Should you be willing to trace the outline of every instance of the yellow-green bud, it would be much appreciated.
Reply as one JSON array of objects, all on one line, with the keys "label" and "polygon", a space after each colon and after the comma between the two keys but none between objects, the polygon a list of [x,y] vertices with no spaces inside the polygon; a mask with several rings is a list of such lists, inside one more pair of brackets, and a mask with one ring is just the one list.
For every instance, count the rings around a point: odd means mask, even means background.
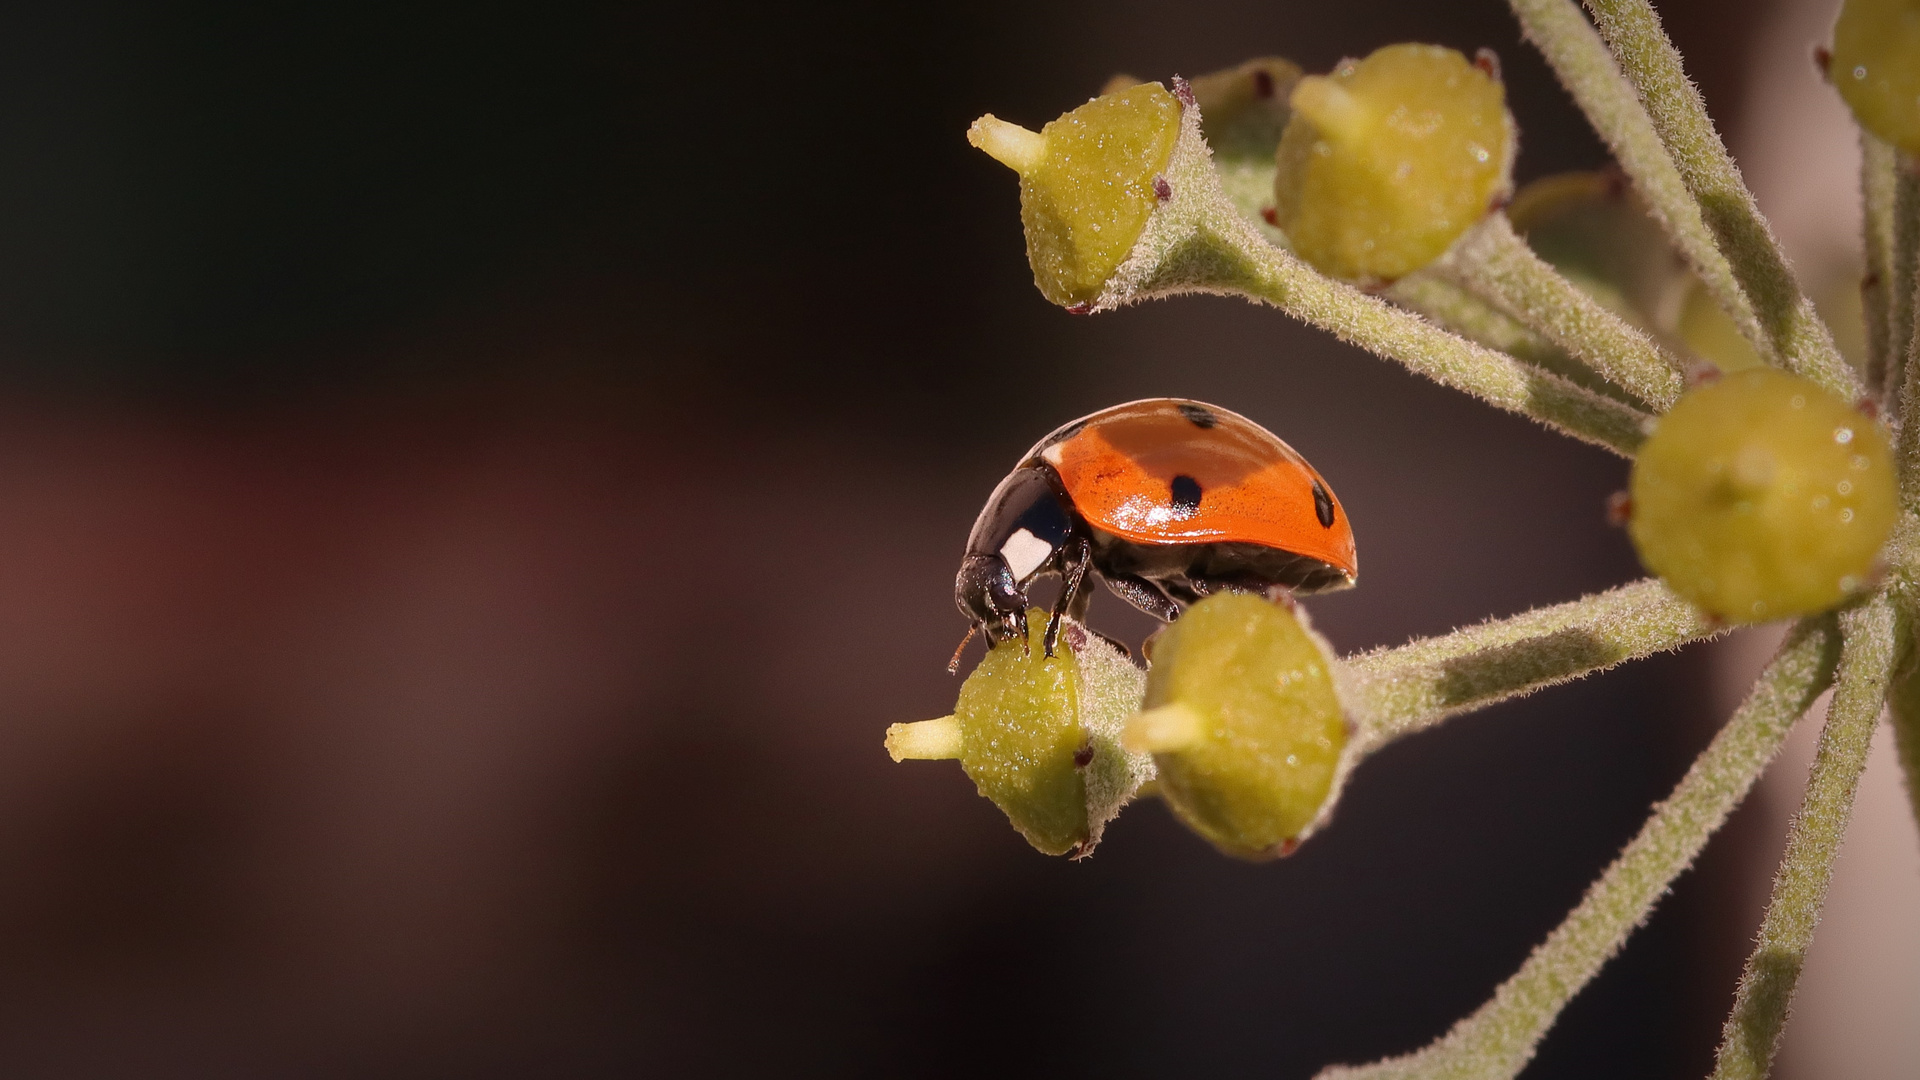
[{"label": "yellow-green bud", "polygon": [[1864,129],[1910,154],[1920,154],[1920,0],[1846,0],[1838,19],[1828,69],[1829,77]]},{"label": "yellow-green bud", "polygon": [[969,130],[969,141],[1019,173],[1022,211],[1030,263],[1039,289],[1047,299],[1064,307],[1093,302],[1131,251],[1161,197],[1154,187],[1167,165],[1179,131],[1180,103],[1160,85],[1149,83],[1101,96],[1049,123],[1038,134],[988,115],[977,120]]},{"label": "yellow-green bud", "polygon": [[963,684],[953,716],[890,727],[886,745],[895,760],[957,758],[979,792],[1002,810],[1018,832],[1042,853],[1083,855],[1093,850],[1106,824],[1153,774],[1150,758],[1123,750],[1118,743],[1126,719],[1137,710],[1146,676],[1118,650],[1069,620],[1053,658],[1042,647],[1048,613],[1037,608],[1029,612],[1029,642],[1011,638],[992,648]]},{"label": "yellow-green bud", "polygon": [[1228,593],[1202,600],[1164,630],[1155,645],[1144,712],[1130,723],[1124,740],[1130,749],[1154,751],[1161,796],[1182,821],[1227,854],[1254,859],[1286,854],[1317,819],[1334,786],[1347,729],[1323,646],[1289,609],[1257,596]]},{"label": "yellow-green bud", "polygon": [[1344,63],[1329,76],[1301,78],[1291,97],[1292,115],[1278,150],[1275,188],[1276,220],[1297,254],[1323,272],[1347,280],[1389,281],[1415,271],[1440,256],[1509,189],[1515,138],[1501,83],[1456,51],[1438,46],[1403,44],[1384,47],[1361,61]]},{"label": "yellow-green bud", "polygon": [[1733,623],[1752,623],[1810,613],[1833,607],[1866,585],[1897,514],[1896,477],[1882,426],[1810,381],[1769,367],[1736,372],[1684,394],[1641,448],[1630,476],[1630,535],[1644,565],[1701,608]]}]

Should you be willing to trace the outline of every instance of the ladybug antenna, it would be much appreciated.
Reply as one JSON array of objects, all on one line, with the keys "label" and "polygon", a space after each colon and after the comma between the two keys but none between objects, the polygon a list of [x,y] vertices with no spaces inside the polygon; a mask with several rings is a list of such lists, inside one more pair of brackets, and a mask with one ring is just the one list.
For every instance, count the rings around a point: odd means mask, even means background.
[{"label": "ladybug antenna", "polygon": [[966,634],[955,651],[947,667],[949,675],[956,675],[961,656],[968,645],[979,630],[978,625],[970,625]]}]

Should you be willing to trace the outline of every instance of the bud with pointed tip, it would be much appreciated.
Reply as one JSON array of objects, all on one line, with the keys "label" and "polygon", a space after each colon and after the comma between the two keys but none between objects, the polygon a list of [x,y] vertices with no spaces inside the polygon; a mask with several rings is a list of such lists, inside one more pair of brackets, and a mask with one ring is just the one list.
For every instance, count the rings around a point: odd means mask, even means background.
[{"label": "bud with pointed tip", "polygon": [[1159,777],[1159,793],[1181,820],[1226,853],[1245,858],[1268,858],[1289,852],[1322,819],[1340,775],[1348,728],[1334,685],[1327,649],[1290,609],[1258,596],[1223,592],[1196,604],[1158,636],[1148,679],[1145,710],[1131,721],[1122,740],[1131,748],[1152,749]]},{"label": "bud with pointed tip", "polygon": [[1058,118],[1036,133],[987,115],[969,129],[970,142],[1019,173],[1022,211],[1030,263],[1041,292],[1051,302],[1068,307],[1096,300],[1116,268],[1127,258],[1159,200],[1154,181],[1164,172],[1179,132],[1180,103],[1159,84],[1143,84],[1096,98]]},{"label": "bud with pointed tip", "polygon": [[1054,657],[1041,648],[1048,613],[1037,608],[1029,612],[1029,638],[1011,638],[992,648],[963,684],[953,716],[888,728],[887,749],[894,759],[957,759],[982,796],[994,802],[1032,846],[1046,854],[1085,856],[1097,844],[1105,825],[1152,775],[1152,762],[1145,754],[1126,751],[1118,742],[1123,723],[1139,706],[1145,675],[1118,650],[1069,619]]},{"label": "bud with pointed tip", "polygon": [[1510,192],[1516,132],[1500,82],[1458,52],[1438,46],[1405,44],[1384,47],[1361,61],[1346,61],[1329,76],[1301,78],[1291,95],[1292,115],[1279,148],[1275,187],[1276,221],[1298,255],[1326,274],[1351,281],[1391,281],[1428,265]]}]

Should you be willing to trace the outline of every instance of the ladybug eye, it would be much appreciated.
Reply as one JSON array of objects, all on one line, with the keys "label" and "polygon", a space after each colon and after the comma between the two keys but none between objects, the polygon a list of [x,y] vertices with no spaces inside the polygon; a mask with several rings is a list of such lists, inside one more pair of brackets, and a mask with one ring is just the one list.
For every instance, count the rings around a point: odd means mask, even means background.
[{"label": "ladybug eye", "polygon": [[1312,487],[1315,515],[1317,519],[1324,528],[1331,528],[1335,519],[1335,506],[1331,497],[1320,481],[1316,479],[1313,483]]}]

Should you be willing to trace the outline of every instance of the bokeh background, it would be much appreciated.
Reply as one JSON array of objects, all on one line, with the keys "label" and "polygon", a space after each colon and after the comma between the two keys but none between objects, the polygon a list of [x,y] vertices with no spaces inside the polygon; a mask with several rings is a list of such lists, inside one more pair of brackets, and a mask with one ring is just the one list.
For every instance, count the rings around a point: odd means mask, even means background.
[{"label": "bokeh background", "polygon": [[[1302,449],[1342,494],[1361,539],[1363,586],[1313,603],[1315,622],[1344,651],[1393,642],[1629,581],[1636,563],[1602,509],[1625,464],[1448,393],[1263,309],[1198,298],[1079,320],[1044,304],[1026,274],[1012,177],[961,137],[983,110],[1037,127],[1120,71],[1157,79],[1277,52],[1316,70],[1398,39],[1497,49],[1524,137],[1520,178],[1601,164],[1603,151],[1494,0],[907,5],[263,5],[206,1],[8,6],[0,15],[0,1064],[7,1077],[1308,1076],[1320,1065],[1414,1048],[1479,1003],[1557,921],[1685,768],[1731,703],[1715,672],[1753,663],[1738,638],[1493,709],[1398,745],[1360,769],[1333,826],[1288,861],[1251,867],[1220,858],[1151,802],[1128,810],[1084,864],[1033,854],[950,763],[889,763],[883,728],[952,708],[953,565],[979,502],[1037,435],[1082,412],[1143,395],[1192,395],[1248,413]],[[1701,1076],[1761,905],[1791,786],[1744,812],[1549,1037],[1530,1077]],[[1754,93],[1812,70],[1753,65],[1770,27],[1823,5],[1662,4],[1716,115],[1752,133]],[[1103,592],[1092,621],[1137,640],[1147,627]]]}]

